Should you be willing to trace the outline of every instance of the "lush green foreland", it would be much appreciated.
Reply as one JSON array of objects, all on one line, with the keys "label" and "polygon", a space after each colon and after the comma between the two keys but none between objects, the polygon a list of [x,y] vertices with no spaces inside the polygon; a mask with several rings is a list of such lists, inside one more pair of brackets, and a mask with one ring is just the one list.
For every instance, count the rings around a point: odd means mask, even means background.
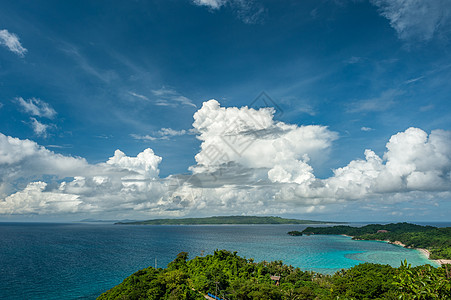
[{"label": "lush green foreland", "polygon": [[[189,260],[187,252],[182,252],[164,269],[157,269],[150,267],[139,271],[125,279],[122,283],[101,295],[99,299],[205,299],[203,295],[210,293],[229,300],[240,299],[347,299],[451,299],[451,292],[450,273],[446,267],[435,268],[428,265],[413,268],[404,263],[398,269],[387,265],[364,263],[347,270],[340,271],[331,276],[305,271],[284,264],[280,261],[255,263],[252,259],[247,259],[239,257],[236,252],[232,253],[224,250],[219,250],[210,255]],[[275,275],[280,277],[278,286],[271,277]]]},{"label": "lush green foreland", "polygon": [[376,224],[367,225],[362,227],[341,226],[325,227],[309,227],[301,232],[293,233],[290,235],[311,234],[323,234],[346,235],[351,236],[355,239],[364,240],[379,240],[388,241],[394,243],[398,241],[406,247],[427,249],[430,253],[430,259],[451,259],[451,227],[439,228],[431,226],[423,226],[407,223],[385,224],[384,225]]},{"label": "lush green foreland", "polygon": [[266,216],[268,217],[252,216],[212,216],[214,217],[198,218],[168,219],[156,219],[143,221],[131,222],[119,222],[115,224],[140,225],[228,225],[251,224],[344,224],[337,222],[328,222],[308,220],[288,219],[278,217]]}]

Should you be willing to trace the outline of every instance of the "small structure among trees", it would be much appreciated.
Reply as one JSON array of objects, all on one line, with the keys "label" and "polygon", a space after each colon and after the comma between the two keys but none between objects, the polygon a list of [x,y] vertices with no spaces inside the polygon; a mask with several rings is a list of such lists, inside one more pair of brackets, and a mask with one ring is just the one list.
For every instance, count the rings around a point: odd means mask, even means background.
[{"label": "small structure among trees", "polygon": [[273,280],[277,287],[278,285],[279,287],[280,281],[281,276],[270,276],[271,280]]}]

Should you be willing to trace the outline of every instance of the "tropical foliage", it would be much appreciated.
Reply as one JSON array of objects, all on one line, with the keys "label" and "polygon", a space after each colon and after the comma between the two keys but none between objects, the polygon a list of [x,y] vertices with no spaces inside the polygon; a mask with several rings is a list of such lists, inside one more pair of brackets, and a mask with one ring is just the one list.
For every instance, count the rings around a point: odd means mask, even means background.
[{"label": "tropical foliage", "polygon": [[[266,262],[255,262],[251,259],[246,259],[238,256],[236,252],[229,252],[225,250],[217,250],[214,254],[188,260],[188,254],[184,252],[180,253],[174,261],[170,263],[166,269],[155,269],[150,267],[137,272],[125,279],[122,283],[101,295],[98,299],[205,299],[203,295],[210,293],[224,299],[276,299],[280,300],[289,299],[451,299],[450,278],[448,270],[444,267],[436,268],[429,266],[422,266],[413,268],[405,263],[398,269],[387,265],[364,263],[347,270],[342,270],[331,276],[305,271],[284,264],[280,261]],[[270,277],[274,275],[280,276],[281,281],[277,282]]]}]

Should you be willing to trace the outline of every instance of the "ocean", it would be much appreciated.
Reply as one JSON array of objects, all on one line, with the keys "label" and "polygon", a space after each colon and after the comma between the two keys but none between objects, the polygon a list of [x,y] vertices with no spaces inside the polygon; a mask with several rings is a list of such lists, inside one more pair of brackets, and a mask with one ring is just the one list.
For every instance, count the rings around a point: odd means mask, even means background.
[{"label": "ocean", "polygon": [[[0,299],[94,299],[103,292],[120,283],[126,277],[140,269],[150,266],[164,267],[182,251],[188,252],[191,258],[202,255],[212,254],[215,249],[224,249],[237,252],[241,256],[261,261],[281,260],[285,263],[308,270],[331,274],[342,268],[349,268],[362,262],[383,263],[398,267],[404,258],[413,265],[431,263],[417,251],[377,241],[355,241],[345,236],[326,236],[318,235],[294,237],[286,234],[292,230],[302,230],[307,226],[301,225],[234,225],[216,226],[212,225],[180,226],[145,226],[77,223],[69,224],[41,223],[0,223]],[[438,224],[444,226],[451,224]]]}]

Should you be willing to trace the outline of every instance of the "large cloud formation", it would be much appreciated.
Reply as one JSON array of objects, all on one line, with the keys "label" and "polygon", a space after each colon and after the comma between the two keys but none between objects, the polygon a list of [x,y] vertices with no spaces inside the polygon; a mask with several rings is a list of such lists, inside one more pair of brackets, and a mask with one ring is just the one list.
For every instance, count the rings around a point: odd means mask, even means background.
[{"label": "large cloud formation", "polygon": [[330,205],[360,201],[406,201],[422,195],[449,195],[451,191],[451,131],[435,130],[429,134],[418,128],[409,128],[392,136],[386,145],[386,151],[382,157],[367,148],[364,153],[365,158],[351,161],[345,166],[334,170],[331,177],[323,179],[315,177],[313,165],[329,155],[333,142],[339,135],[322,125],[299,126],[274,120],[274,111],[270,108],[253,109],[246,107],[221,107],[217,100],[206,101],[194,115],[193,131],[201,142],[199,153],[195,157],[197,163],[190,168],[191,174],[175,174],[162,179],[159,175],[159,165],[162,159],[149,148],[132,158],[118,149],[105,163],[90,164],[83,158],[66,156],[52,152],[30,140],[21,140],[0,134],[0,214],[54,214],[69,213],[100,214],[104,216],[141,218],[155,216],[168,216],[257,213],[262,214],[277,214],[291,212],[309,212],[327,209]]}]

